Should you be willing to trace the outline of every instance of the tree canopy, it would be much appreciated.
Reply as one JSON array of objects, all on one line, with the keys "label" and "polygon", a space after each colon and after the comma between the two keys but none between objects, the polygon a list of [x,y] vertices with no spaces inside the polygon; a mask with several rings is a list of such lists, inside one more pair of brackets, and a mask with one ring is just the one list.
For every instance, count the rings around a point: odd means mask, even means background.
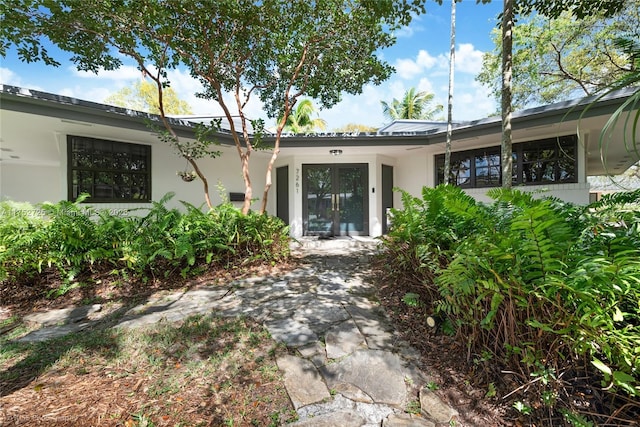
[{"label": "tree canopy", "polygon": [[[613,83],[632,69],[630,57],[616,42],[617,37],[628,35],[635,39],[640,38],[640,0],[628,0],[621,11],[610,17],[598,13],[578,20],[569,12],[563,12],[556,19],[537,14],[521,18],[514,28],[513,41],[513,108],[521,108],[531,104],[546,104],[580,96],[591,95]],[[484,54],[482,71],[477,77],[478,81],[491,89],[496,99],[500,98],[501,89],[500,72],[500,58],[502,47],[500,31],[496,29],[492,34],[495,50]]]},{"label": "tree canopy", "polygon": [[[249,122],[243,111],[253,94],[260,99],[268,116],[282,118],[278,125],[273,153],[267,173],[261,211],[265,210],[271,182],[271,171],[278,154],[280,136],[295,102],[301,96],[315,98],[322,107],[330,107],[339,101],[343,93],[358,94],[367,83],[379,84],[391,75],[393,68],[378,56],[376,52],[395,43],[394,31],[410,22],[414,15],[424,12],[423,0],[328,0],[320,2],[273,0],[174,0],[169,2],[153,0],[121,0],[108,2],[101,0],[17,0],[2,9],[3,20],[12,24],[0,26],[0,54],[5,55],[9,46],[14,45],[23,61],[41,60],[53,65],[60,64],[49,55],[42,42],[44,36],[63,50],[72,52],[72,62],[81,70],[97,71],[116,69],[123,64],[123,56],[131,58],[162,88],[167,82],[167,70],[183,66],[202,83],[203,90],[197,95],[218,103],[224,111],[239,155],[245,183],[244,213],[249,210],[253,193],[249,170],[249,157],[260,143],[261,122],[252,123],[257,135],[249,136]],[[236,130],[232,115],[240,116],[241,128]],[[232,102],[224,97],[232,93]]]},{"label": "tree canopy", "polygon": [[[152,82],[147,80],[139,80],[134,83],[132,87],[124,87],[104,99],[104,103],[154,114],[160,114],[157,85]],[[192,114],[192,110],[189,104],[185,101],[179,98],[178,94],[170,87],[163,89],[164,95],[164,109],[166,114],[177,115],[187,115]]]}]

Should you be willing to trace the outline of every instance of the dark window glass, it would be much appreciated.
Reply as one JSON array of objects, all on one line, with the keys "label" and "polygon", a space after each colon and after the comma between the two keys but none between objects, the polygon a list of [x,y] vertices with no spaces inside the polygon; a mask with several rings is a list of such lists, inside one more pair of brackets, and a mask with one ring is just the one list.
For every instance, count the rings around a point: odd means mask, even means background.
[{"label": "dark window glass", "polygon": [[[451,153],[451,163],[449,179],[449,183],[463,187],[471,187],[471,157],[465,152],[459,152],[457,153]],[[436,165],[438,176],[438,182],[441,183],[444,181],[444,155],[436,157]]]},{"label": "dark window glass", "polygon": [[501,181],[500,153],[494,149],[489,150],[479,151],[475,153],[475,187],[499,186]]},{"label": "dark window glass", "polygon": [[68,163],[69,167],[68,182],[68,196],[70,200],[75,200],[82,192],[92,195],[88,200],[92,202],[133,202],[150,201],[151,187],[151,147],[146,145],[126,143],[75,136],[68,136]]},{"label": "dark window glass", "polygon": [[518,176],[518,183],[526,185],[531,184],[557,183],[564,182],[577,182],[576,169],[576,148],[577,138],[574,136],[563,137],[518,144],[516,153],[520,154],[521,161],[519,164],[523,172]]},{"label": "dark window glass", "polygon": [[[522,143],[513,145],[513,185],[539,185],[547,183],[566,183],[577,182],[577,138],[574,134],[557,138],[553,138]],[[501,163],[500,146],[480,149],[451,153],[451,166],[450,183],[463,187],[488,187],[501,185]],[[436,158],[437,184],[444,182],[444,155],[437,155]]]}]

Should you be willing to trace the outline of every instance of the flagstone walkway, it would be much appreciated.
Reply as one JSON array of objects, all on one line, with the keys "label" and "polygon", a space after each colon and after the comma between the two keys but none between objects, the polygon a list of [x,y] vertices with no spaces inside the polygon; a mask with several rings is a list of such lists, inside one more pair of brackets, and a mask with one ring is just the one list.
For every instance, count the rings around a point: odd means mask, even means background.
[{"label": "flagstone walkway", "polygon": [[[177,321],[191,315],[213,313],[225,316],[245,315],[263,322],[275,340],[285,343],[293,352],[276,360],[283,374],[286,389],[300,419],[292,426],[338,426],[342,427],[381,426],[391,427],[412,426],[446,426],[455,421],[457,413],[428,389],[426,375],[416,367],[419,355],[395,330],[376,301],[375,289],[368,276],[371,257],[375,251],[374,241],[365,239],[322,241],[309,240],[295,248],[297,255],[304,257],[302,266],[280,277],[256,277],[231,283],[227,286],[179,292],[151,299],[127,312],[116,327],[131,328],[163,321]],[[88,327],[100,314],[100,306],[88,306],[33,315],[26,320],[42,324],[41,328],[22,338],[26,341],[38,341]],[[408,414],[405,410],[410,407],[421,415]]]}]

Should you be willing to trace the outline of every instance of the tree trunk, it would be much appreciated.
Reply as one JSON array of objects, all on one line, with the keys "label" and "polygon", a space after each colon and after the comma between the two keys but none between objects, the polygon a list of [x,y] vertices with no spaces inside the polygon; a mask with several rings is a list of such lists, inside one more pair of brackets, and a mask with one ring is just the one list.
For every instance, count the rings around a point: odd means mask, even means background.
[{"label": "tree trunk", "polygon": [[269,162],[266,174],[266,182],[263,195],[261,208],[260,213],[263,214],[266,212],[268,198],[268,194],[272,185],[272,172],[273,166],[278,156],[280,150],[279,149],[280,135],[277,136],[274,148],[273,153]]},{"label": "tree trunk", "polygon": [[208,182],[206,176],[202,172],[195,160],[189,157],[185,156],[187,160],[191,165],[198,176],[201,179],[203,186],[205,201],[209,209],[213,209],[212,203],[210,199]]},{"label": "tree trunk", "polygon": [[502,121],[502,137],[501,146],[502,168],[502,187],[507,189],[512,187],[512,173],[513,169],[512,148],[512,129],[511,125],[512,111],[512,60],[513,10],[513,0],[504,0],[502,24],[502,90],[501,99]]},{"label": "tree trunk", "polygon": [[244,215],[248,214],[250,208],[252,196],[252,187],[249,170],[249,158],[250,152],[248,151],[241,155],[241,164],[244,182],[245,184],[245,197],[241,212]]},{"label": "tree trunk", "polygon": [[447,125],[446,147],[445,149],[444,172],[444,177],[443,182],[448,185],[450,176],[452,126],[453,93],[454,83],[455,53],[455,22],[456,0],[451,0],[451,22],[450,45],[450,55],[449,78],[448,106]]}]

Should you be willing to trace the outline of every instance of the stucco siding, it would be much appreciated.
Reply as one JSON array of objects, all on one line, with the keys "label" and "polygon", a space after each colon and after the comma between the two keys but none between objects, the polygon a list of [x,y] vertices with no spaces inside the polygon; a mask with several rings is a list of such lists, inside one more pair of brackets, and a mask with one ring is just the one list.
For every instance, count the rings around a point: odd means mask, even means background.
[{"label": "stucco siding", "polygon": [[36,204],[46,201],[53,202],[60,200],[59,196],[60,192],[60,167],[48,165],[34,165],[3,162],[0,166],[0,200],[6,200]]},{"label": "stucco siding", "polygon": [[[397,159],[397,167],[395,173],[396,182],[394,182],[395,186],[405,191],[414,196],[419,197],[424,186],[432,186],[433,182],[433,178],[429,179],[433,173],[432,161],[426,148],[412,151],[408,154]],[[394,195],[394,206],[401,208],[402,206],[399,192]]]}]

